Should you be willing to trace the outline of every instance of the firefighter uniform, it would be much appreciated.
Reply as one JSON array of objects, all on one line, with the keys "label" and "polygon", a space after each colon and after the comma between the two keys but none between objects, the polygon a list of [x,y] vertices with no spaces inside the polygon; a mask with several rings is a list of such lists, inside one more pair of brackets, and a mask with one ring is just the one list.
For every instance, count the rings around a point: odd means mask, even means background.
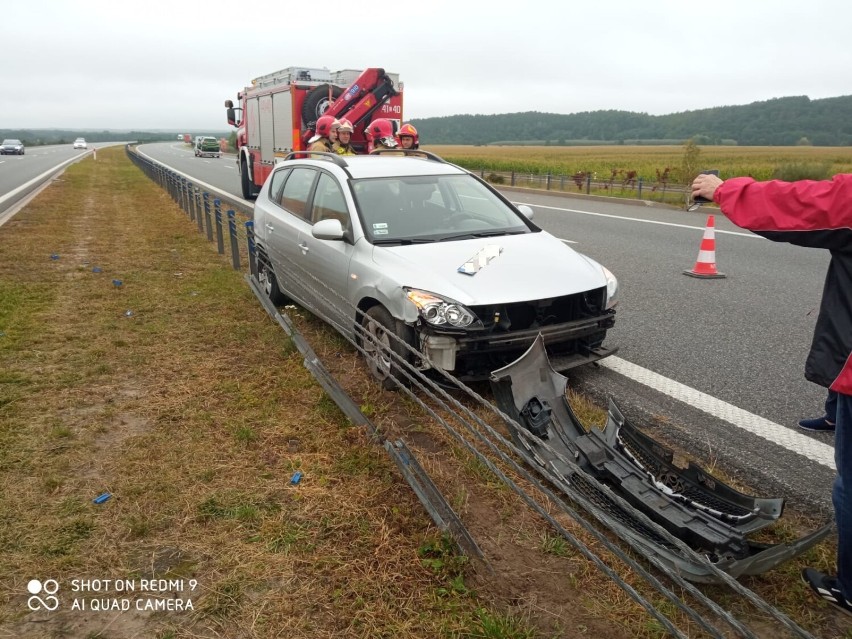
[{"label": "firefighter uniform", "polygon": [[351,143],[344,145],[338,141],[333,144],[333,151],[339,155],[356,155],[355,150]]},{"label": "firefighter uniform", "polygon": [[312,151],[333,152],[332,142],[326,137],[321,137],[316,140],[310,144],[307,150]]}]

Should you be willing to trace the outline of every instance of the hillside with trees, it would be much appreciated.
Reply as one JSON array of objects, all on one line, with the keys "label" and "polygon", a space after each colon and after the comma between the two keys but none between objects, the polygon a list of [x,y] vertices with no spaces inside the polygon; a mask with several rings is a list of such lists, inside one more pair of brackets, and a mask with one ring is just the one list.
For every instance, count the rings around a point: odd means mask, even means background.
[{"label": "hillside with trees", "polygon": [[780,98],[738,106],[727,106],[655,116],[644,113],[610,110],[566,114],[529,112],[489,115],[460,115],[412,120],[425,144],[549,144],[553,145],[634,144],[679,144],[691,138],[701,145],[787,146],[806,144],[821,146],[844,146],[852,144],[852,95],[814,100],[804,96]]}]

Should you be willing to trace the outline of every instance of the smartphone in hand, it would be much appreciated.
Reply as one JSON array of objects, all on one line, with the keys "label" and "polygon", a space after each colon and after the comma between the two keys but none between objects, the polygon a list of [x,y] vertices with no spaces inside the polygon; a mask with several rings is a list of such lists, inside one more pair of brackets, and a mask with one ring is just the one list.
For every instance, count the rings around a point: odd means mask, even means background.
[{"label": "smartphone in hand", "polygon": [[[702,196],[696,196],[693,200],[694,203],[706,203],[711,201]],[[709,174],[714,175],[718,177],[720,170],[714,169],[710,170],[701,171],[701,174]]]}]

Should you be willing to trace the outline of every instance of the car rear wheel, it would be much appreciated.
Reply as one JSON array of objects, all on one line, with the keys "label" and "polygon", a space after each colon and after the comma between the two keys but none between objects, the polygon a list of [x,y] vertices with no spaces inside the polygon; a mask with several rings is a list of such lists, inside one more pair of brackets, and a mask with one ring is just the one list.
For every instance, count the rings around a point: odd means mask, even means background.
[{"label": "car rear wheel", "polygon": [[361,340],[370,372],[381,384],[384,389],[393,390],[401,384],[408,384],[407,379],[402,371],[403,365],[389,353],[394,352],[407,362],[411,362],[412,358],[411,354],[400,342],[404,342],[410,346],[413,342],[413,333],[411,328],[392,317],[384,307],[377,305],[370,308],[360,319],[365,332]]},{"label": "car rear wheel", "polygon": [[258,253],[258,274],[257,276],[259,285],[271,302],[276,306],[284,304],[287,300],[286,296],[281,292],[278,286],[276,277],[266,257],[262,253]]}]

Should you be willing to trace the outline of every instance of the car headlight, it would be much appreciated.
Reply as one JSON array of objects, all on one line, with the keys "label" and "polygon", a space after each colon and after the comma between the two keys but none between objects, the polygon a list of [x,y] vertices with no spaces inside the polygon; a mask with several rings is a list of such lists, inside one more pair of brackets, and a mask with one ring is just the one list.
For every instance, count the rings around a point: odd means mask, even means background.
[{"label": "car headlight", "polygon": [[433,326],[438,326],[456,328],[467,328],[480,322],[475,315],[463,305],[453,300],[444,298],[422,290],[405,288],[407,297],[417,308],[422,319]]},{"label": "car headlight", "polygon": [[618,301],[618,282],[614,274],[605,267],[602,267],[606,280],[607,296],[605,308],[608,309],[615,307]]}]

